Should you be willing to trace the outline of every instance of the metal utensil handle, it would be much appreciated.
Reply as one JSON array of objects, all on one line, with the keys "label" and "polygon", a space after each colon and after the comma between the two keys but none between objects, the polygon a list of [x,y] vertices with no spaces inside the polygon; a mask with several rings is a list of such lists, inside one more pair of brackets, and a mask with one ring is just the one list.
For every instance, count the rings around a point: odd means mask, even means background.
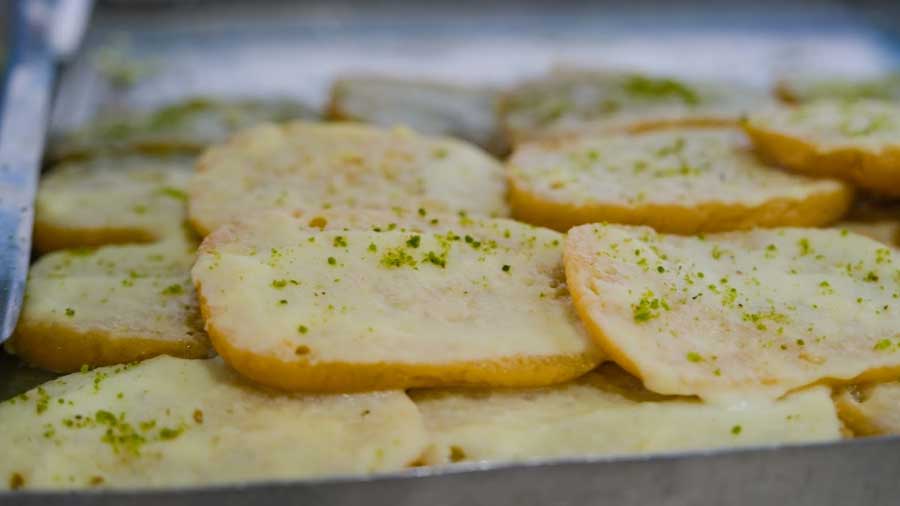
[{"label": "metal utensil handle", "polygon": [[0,324],[0,342],[5,341],[13,332],[21,307],[29,263],[33,217],[33,205],[44,145],[55,68],[53,51],[49,43],[48,32],[51,27],[54,4],[46,0],[19,0],[13,6],[13,26],[14,34],[7,74],[4,81],[2,102],[0,106],[0,235]]}]

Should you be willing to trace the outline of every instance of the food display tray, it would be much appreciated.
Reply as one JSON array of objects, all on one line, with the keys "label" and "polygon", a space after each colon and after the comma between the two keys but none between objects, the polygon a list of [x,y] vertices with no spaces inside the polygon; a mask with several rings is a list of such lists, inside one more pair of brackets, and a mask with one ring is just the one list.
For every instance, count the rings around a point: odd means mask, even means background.
[{"label": "food display tray", "polygon": [[[498,1],[412,2],[403,0],[307,2],[269,1],[99,1],[80,55],[65,68],[56,95],[52,125],[54,132],[79,124],[101,109],[154,106],[188,96],[289,96],[321,107],[332,79],[344,73],[373,73],[501,87],[563,65],[624,68],[695,77],[725,78],[764,86],[785,73],[799,72],[867,75],[895,68],[900,58],[900,5],[895,2],[762,1],[705,3],[641,0],[627,3]],[[816,444],[620,457],[596,457],[414,469],[385,475],[230,485],[185,489],[0,493],[0,505],[192,505],[331,504],[412,505],[570,505],[663,506],[827,505],[872,506],[900,504],[900,436]],[[0,400],[38,384],[49,376],[22,366],[0,352]],[[98,67],[99,61],[114,62],[137,79],[128,86],[115,86]]]}]

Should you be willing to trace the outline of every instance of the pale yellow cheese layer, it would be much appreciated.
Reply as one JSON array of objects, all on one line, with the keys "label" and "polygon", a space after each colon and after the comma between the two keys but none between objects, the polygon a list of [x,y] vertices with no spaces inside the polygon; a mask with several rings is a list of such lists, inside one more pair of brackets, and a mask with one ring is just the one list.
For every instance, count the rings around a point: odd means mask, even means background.
[{"label": "pale yellow cheese layer", "polygon": [[505,216],[508,212],[505,201],[505,185],[501,165],[476,147],[451,139],[420,136],[404,129],[386,130],[354,124],[319,124],[295,122],[279,126],[264,125],[241,132],[225,144],[211,148],[198,161],[196,174],[191,184],[189,213],[192,222],[201,233],[207,234],[219,226],[256,211],[276,209],[326,209],[332,207],[346,207],[443,211],[467,211],[474,214]]},{"label": "pale yellow cheese layer", "polygon": [[118,157],[66,164],[54,169],[41,180],[35,204],[35,248],[43,252],[59,249],[133,242],[153,242],[181,234],[186,217],[187,183],[191,175],[191,160],[179,158]]},{"label": "pale yellow cheese layer", "polygon": [[801,103],[824,99],[835,99],[851,101],[863,99],[896,100],[900,99],[900,73],[888,73],[879,75],[861,77],[855,77],[831,75],[814,75],[810,74],[792,75],[780,80],[777,85],[777,92],[784,99],[790,102]]},{"label": "pale yellow cheese layer", "polygon": [[801,139],[822,149],[855,148],[876,152],[886,147],[900,145],[900,104],[875,100],[842,101],[834,100],[820,100],[794,107],[780,107],[764,109],[749,116],[748,124],[757,129],[777,132],[782,135]]},{"label": "pale yellow cheese layer", "polygon": [[[365,389],[384,385],[427,386],[455,384],[539,384],[571,378],[596,364],[596,350],[579,325],[565,287],[561,263],[562,235],[508,220],[433,215],[435,229],[417,232],[391,221],[376,227],[342,230],[309,228],[310,218],[270,214],[225,228],[206,238],[193,271],[209,329],[217,349],[240,371],[263,383],[298,389]],[[256,365],[273,360],[291,371],[287,376],[308,374],[316,368],[347,367],[344,378],[331,378],[324,385],[288,378],[275,367]]]},{"label": "pale yellow cheese layer", "polygon": [[695,399],[655,396],[639,387],[622,386],[609,366],[602,366],[599,372],[592,372],[573,383],[540,389],[477,391],[415,391],[411,394],[421,412],[430,437],[430,445],[424,461],[430,464],[472,461],[499,461],[649,453],[832,440],[840,439],[840,425],[827,388],[820,387],[790,395],[782,400],[751,406],[718,406],[705,404]]},{"label": "pale yellow cheese layer", "polygon": [[196,245],[179,237],[150,245],[116,246],[55,252],[40,258],[30,269],[22,312],[14,335],[7,348],[31,364],[59,372],[75,371],[85,364],[93,366],[130,362],[164,353],[189,358],[206,358],[213,352],[205,334],[189,272],[195,256]]},{"label": "pale yellow cheese layer", "polygon": [[151,111],[111,111],[78,128],[51,139],[47,155],[54,160],[89,157],[111,153],[126,153],[141,152],[149,154],[196,153],[212,143],[225,141],[233,132],[267,121],[283,121],[304,118],[314,119],[318,116],[316,112],[300,104],[288,100],[272,99],[261,100],[251,99],[233,99],[223,100],[199,97],[195,97],[171,103]]},{"label": "pale yellow cheese layer", "polygon": [[862,377],[882,377],[900,369],[900,271],[895,251],[873,240],[847,232],[816,229],[775,229],[687,238],[656,233],[646,228],[617,226],[587,225],[570,230],[565,253],[567,279],[576,307],[596,340],[615,360],[644,380],[648,388],[661,393],[697,395],[709,400],[776,398],[790,391],[817,382],[845,382]]},{"label": "pale yellow cheese layer", "polygon": [[637,134],[602,135],[586,134],[570,140],[524,144],[514,152],[507,165],[510,180],[513,214],[520,219],[563,230],[574,225],[604,221],[629,224],[647,224],[662,232],[685,233],[725,231],[763,226],[823,225],[839,217],[848,209],[852,192],[849,186],[837,181],[791,174],[765,164],[750,152],[743,134],[733,129],[703,129],[682,127]]},{"label": "pale yellow cheese layer", "polygon": [[425,447],[425,433],[418,410],[403,392],[382,392],[356,395],[294,396],[262,390],[247,383],[218,360],[190,360],[160,357],[137,364],[104,368],[62,377],[0,405],[0,444],[5,458],[0,459],[0,487],[29,489],[101,487],[126,488],[192,486],[265,480],[282,480],[346,474],[363,474],[401,469],[417,459]]},{"label": "pale yellow cheese layer", "polygon": [[606,131],[620,129],[638,128],[667,123],[723,123],[734,122],[743,114],[772,101],[765,90],[751,88],[732,83],[689,81],[663,76],[652,76],[635,73],[608,71],[564,70],[521,85],[507,94],[501,108],[504,129],[514,144],[537,138],[562,136],[587,131]]}]

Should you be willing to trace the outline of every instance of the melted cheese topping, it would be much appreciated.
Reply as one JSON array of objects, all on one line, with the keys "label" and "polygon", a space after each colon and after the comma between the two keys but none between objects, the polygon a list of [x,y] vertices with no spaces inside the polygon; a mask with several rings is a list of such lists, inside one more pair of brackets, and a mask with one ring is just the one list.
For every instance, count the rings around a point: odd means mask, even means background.
[{"label": "melted cheese topping", "polygon": [[814,229],[782,229],[723,234],[699,238],[662,235],[642,227],[587,225],[570,230],[566,248],[566,275],[578,309],[594,336],[614,358],[643,379],[651,390],[674,394],[696,394],[706,399],[739,398],[776,398],[789,391],[822,380],[849,380],[868,373],[883,374],[900,368],[900,313],[896,304],[900,295],[900,273],[893,250],[875,241],[846,232]]},{"label": "melted cheese topping", "polygon": [[513,135],[515,141],[550,135],[557,135],[588,130],[605,130],[663,121],[680,121],[692,119],[709,119],[734,120],[762,104],[771,102],[767,92],[728,83],[707,83],[682,81],[670,78],[611,72],[565,71],[523,85],[508,94],[502,108],[505,128]]},{"label": "melted cheese topping", "polygon": [[900,104],[873,100],[841,101],[821,100],[791,108],[771,108],[749,116],[749,125],[760,130],[774,131],[786,136],[802,139],[821,148],[857,148],[880,152],[883,148],[900,144],[897,139],[900,134]]},{"label": "melted cheese topping", "polygon": [[191,185],[190,214],[192,221],[204,235],[224,224],[255,211],[275,209],[326,209],[332,207],[426,209],[441,211],[466,211],[476,214],[501,216],[507,214],[502,166],[472,145],[449,139],[422,137],[401,129],[389,131],[349,124],[322,124],[290,123],[281,126],[265,125],[245,131],[226,144],[209,149],[198,163],[198,172]]},{"label": "melted cheese topping", "polygon": [[226,140],[232,133],[266,121],[282,121],[304,118],[316,118],[317,114],[307,107],[285,100],[239,100],[223,101],[200,98],[192,98],[147,112],[139,111],[124,113],[120,111],[97,119],[56,139],[52,139],[49,148],[49,156],[54,159],[91,156],[101,153],[142,151],[155,154],[161,152],[198,152],[209,144]]},{"label": "melted cheese topping", "polygon": [[[206,239],[192,274],[205,303],[208,328],[231,346],[255,357],[296,364],[298,370],[318,364],[343,363],[403,368],[422,366],[460,367],[460,374],[433,373],[405,380],[411,384],[440,385],[467,382],[465,370],[508,361],[501,374],[516,374],[519,368],[548,366],[560,357],[594,357],[595,351],[576,318],[564,283],[561,261],[563,235],[508,220],[474,220],[464,217],[441,216],[433,229],[415,232],[393,221],[362,230],[311,229],[307,223],[315,218],[271,214],[217,231]],[[255,377],[256,381],[278,381],[273,378]],[[579,359],[589,368],[595,360]],[[572,370],[568,378],[583,372]]]},{"label": "melted cheese topping", "polygon": [[639,386],[621,384],[614,367],[604,366],[572,383],[543,389],[478,391],[415,391],[411,394],[422,414],[432,442],[424,460],[430,464],[470,461],[495,461],[662,452],[797,442],[833,440],[840,438],[840,426],[827,388],[819,387],[788,396],[783,400],[753,406],[723,407],[701,403],[697,399],[655,396]]},{"label": "melted cheese topping", "polygon": [[137,246],[108,246],[97,249],[68,250],[49,254],[41,258],[31,267],[22,312],[16,330],[8,348],[32,364],[62,372],[77,370],[83,365],[104,365],[128,362],[164,353],[193,358],[210,356],[211,349],[205,333],[189,273],[194,258],[195,244],[179,239],[173,239],[161,243]]},{"label": "melted cheese topping", "polygon": [[426,436],[418,410],[403,392],[384,392],[354,395],[294,396],[261,390],[247,383],[218,360],[188,360],[160,357],[137,364],[111,367],[65,376],[0,404],[0,447],[4,448],[4,458],[0,462],[0,489],[9,488],[165,487],[370,473],[400,469],[415,461],[424,449]]},{"label": "melted cheese topping", "polygon": [[794,76],[779,82],[779,92],[791,101],[800,102],[806,102],[823,99],[830,99],[853,100],[863,99],[896,100],[900,99],[900,74],[892,73],[863,79],[835,76],[827,77],[807,75]]},{"label": "melted cheese topping", "polygon": [[61,166],[42,178],[35,205],[35,229],[37,247],[43,251],[65,247],[79,247],[126,242],[151,242],[182,233],[187,198],[186,187],[191,174],[191,165],[188,159],[164,159],[129,157],[100,159]]},{"label": "melted cheese topping", "polygon": [[630,206],[653,205],[672,205],[687,206],[713,202],[757,206],[774,199],[803,199],[815,194],[825,194],[843,191],[843,184],[832,180],[818,180],[803,176],[789,174],[763,164],[748,150],[743,136],[738,131],[678,128],[639,135],[585,136],[569,142],[527,144],[516,150],[509,162],[509,169],[514,185],[549,200],[577,205],[598,204]]}]

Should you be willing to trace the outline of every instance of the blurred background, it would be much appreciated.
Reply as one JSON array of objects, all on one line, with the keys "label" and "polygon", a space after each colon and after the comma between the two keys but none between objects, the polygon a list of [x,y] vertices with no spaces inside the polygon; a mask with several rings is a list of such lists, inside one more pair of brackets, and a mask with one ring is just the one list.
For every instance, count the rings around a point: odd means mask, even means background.
[{"label": "blurred background", "polygon": [[[626,2],[539,1],[491,1],[417,2],[398,0],[280,1],[98,0],[81,55],[64,71],[54,114],[54,128],[65,128],[84,121],[101,108],[127,105],[148,107],[189,95],[279,95],[321,105],[331,80],[341,73],[360,71],[470,83],[502,85],[544,72],[555,65],[631,68],[680,76],[728,78],[762,85],[787,72],[869,75],[891,69],[900,55],[900,2],[813,0],[685,2],[642,0]],[[9,34],[6,12],[0,29]]]}]

